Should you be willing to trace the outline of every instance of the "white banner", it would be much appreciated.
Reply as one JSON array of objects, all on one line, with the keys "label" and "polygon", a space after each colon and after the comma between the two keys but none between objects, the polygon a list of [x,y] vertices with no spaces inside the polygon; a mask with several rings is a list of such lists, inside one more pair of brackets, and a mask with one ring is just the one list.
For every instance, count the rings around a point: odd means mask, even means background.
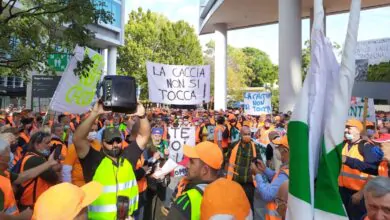
[{"label": "white banner", "polygon": [[[84,113],[88,111],[96,93],[96,86],[101,76],[104,64],[103,57],[98,53],[88,48],[76,46],[74,51],[74,55],[71,59],[65,71],[64,71],[61,79],[54,94],[51,104],[51,108],[55,111],[62,112],[68,112],[77,114]],[[88,77],[81,76],[77,76],[74,74],[74,70],[77,66],[77,61],[83,61],[86,54],[93,62],[91,69],[88,72]]]},{"label": "white banner", "polygon": [[192,105],[206,103],[210,102],[210,66],[193,66],[171,65],[160,64],[158,63],[147,62],[147,72],[149,88],[149,100],[155,103],[183,105]]},{"label": "white banner", "polygon": [[[359,120],[363,121],[364,105],[364,98],[358,97],[352,97],[351,100],[351,105],[349,109],[348,114],[349,118],[355,118]],[[374,102],[374,101],[371,97],[370,99],[369,97],[368,102],[367,121],[374,122],[376,121],[375,109]]]},{"label": "white banner", "polygon": [[369,65],[374,64],[378,64],[382,62],[389,62],[390,58],[390,38],[385,38],[387,39],[378,39],[365,41],[361,41],[357,43],[356,54],[355,58],[357,59],[364,60],[368,60]]},{"label": "white banner", "polygon": [[272,114],[271,96],[272,96],[270,92],[246,92],[244,95],[244,107],[245,113],[251,115]]},{"label": "white banner", "polygon": [[169,127],[168,131],[170,136],[169,155],[169,157],[175,161],[176,162],[180,162],[183,158],[183,148],[184,144],[191,146],[195,146],[195,127],[183,127],[177,128],[173,127]]}]

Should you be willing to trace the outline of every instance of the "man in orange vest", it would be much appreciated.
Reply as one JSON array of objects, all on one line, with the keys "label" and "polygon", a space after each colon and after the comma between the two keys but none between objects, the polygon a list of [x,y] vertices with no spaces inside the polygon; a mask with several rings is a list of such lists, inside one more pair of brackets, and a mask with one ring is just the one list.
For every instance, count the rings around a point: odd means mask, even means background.
[{"label": "man in orange vest", "polygon": [[367,210],[367,216],[361,219],[368,220],[385,220],[390,219],[390,179],[386,177],[381,177],[381,176],[370,180],[364,187],[364,192],[365,206]]},{"label": "man in orange vest", "polygon": [[267,202],[266,211],[266,220],[280,220],[281,217],[277,211],[277,207],[275,201],[278,191],[282,184],[286,181],[288,181],[289,175],[289,156],[290,158],[289,146],[287,136],[285,136],[280,139],[273,141],[277,146],[276,148],[280,153],[282,164],[280,170],[276,172],[266,167],[261,160],[257,160],[257,162],[251,164],[251,169],[256,175],[257,189],[263,201]]},{"label": "man in orange vest", "polygon": [[214,143],[218,145],[223,151],[224,154],[226,154],[228,149],[228,130],[225,129],[227,129],[225,126],[225,119],[223,116],[219,116],[217,120],[217,124],[214,130]]},{"label": "man in orange vest", "polygon": [[227,156],[228,160],[227,179],[233,180],[240,184],[244,189],[253,210],[254,194],[255,193],[254,178],[251,173],[251,161],[259,159],[265,161],[265,148],[254,142],[251,138],[251,132],[249,127],[245,125],[241,130],[241,140],[232,144],[233,146]]},{"label": "man in orange vest", "polygon": [[363,189],[364,186],[367,182],[369,175],[362,170],[364,170],[361,166],[357,166],[355,161],[359,161],[368,164],[378,164],[382,158],[378,158],[372,145],[367,143],[361,139],[361,134],[363,130],[363,124],[359,120],[351,119],[346,122],[345,136],[346,142],[342,152],[342,165],[340,175],[338,180],[340,193],[349,218],[353,220],[360,220],[365,213],[366,212],[363,199],[356,205],[351,199],[353,195]]}]

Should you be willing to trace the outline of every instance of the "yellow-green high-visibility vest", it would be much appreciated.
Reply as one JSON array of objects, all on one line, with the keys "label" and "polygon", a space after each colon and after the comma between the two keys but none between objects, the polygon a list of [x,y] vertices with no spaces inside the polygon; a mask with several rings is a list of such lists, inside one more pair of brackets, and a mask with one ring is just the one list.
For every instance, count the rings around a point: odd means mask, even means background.
[{"label": "yellow-green high-visibility vest", "polygon": [[126,159],[120,157],[119,166],[114,165],[113,161],[107,157],[105,157],[98,166],[93,177],[93,181],[96,181],[104,185],[103,192],[88,208],[88,219],[99,220],[117,220],[117,196],[125,196],[129,198],[129,205],[128,216],[132,215],[138,208],[138,188],[136,178],[131,163]]},{"label": "yellow-green high-visibility vest", "polygon": [[[194,188],[190,189],[183,194],[183,195],[187,194],[188,195],[191,207],[191,220],[198,220],[200,219],[200,215],[201,203],[203,198],[203,194],[204,190],[207,185],[208,184],[199,184]],[[178,201],[179,204],[182,201]]]}]

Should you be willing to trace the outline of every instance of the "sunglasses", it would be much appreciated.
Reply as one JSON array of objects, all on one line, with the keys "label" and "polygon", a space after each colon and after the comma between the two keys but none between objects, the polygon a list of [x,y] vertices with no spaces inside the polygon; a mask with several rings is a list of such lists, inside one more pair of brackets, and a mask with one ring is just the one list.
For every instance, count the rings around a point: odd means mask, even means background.
[{"label": "sunglasses", "polygon": [[122,143],[122,138],[120,137],[115,137],[110,140],[108,141],[104,141],[108,144],[111,145],[114,143]]}]

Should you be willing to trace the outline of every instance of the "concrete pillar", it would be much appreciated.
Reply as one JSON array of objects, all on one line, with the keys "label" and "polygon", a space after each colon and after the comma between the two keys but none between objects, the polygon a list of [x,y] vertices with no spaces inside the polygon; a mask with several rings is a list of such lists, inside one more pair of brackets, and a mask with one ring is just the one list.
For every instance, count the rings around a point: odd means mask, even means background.
[{"label": "concrete pillar", "polygon": [[227,96],[227,92],[226,88],[227,84],[227,23],[215,24],[215,55],[214,88],[214,110],[218,110],[222,109],[225,110],[227,106],[227,102],[226,100]]},{"label": "concrete pillar", "polygon": [[116,75],[116,71],[117,57],[117,48],[115,47],[109,47],[108,49],[108,53],[107,70],[107,75]]},{"label": "concrete pillar", "polygon": [[296,102],[296,98],[302,86],[301,63],[301,46],[302,42],[301,25],[301,0],[279,0],[279,90],[280,94],[279,99],[279,111],[283,112],[292,111]]},{"label": "concrete pillar", "polygon": [[108,69],[108,49],[103,49],[102,52],[103,60],[104,60],[103,75],[107,75]]},{"label": "concrete pillar", "polygon": [[[312,7],[310,10],[310,37],[311,35],[312,29],[314,21],[314,10]],[[324,14],[325,12],[324,17],[323,23],[324,25],[324,33],[326,37],[326,29],[327,31],[326,24],[326,10],[324,7]]]}]

